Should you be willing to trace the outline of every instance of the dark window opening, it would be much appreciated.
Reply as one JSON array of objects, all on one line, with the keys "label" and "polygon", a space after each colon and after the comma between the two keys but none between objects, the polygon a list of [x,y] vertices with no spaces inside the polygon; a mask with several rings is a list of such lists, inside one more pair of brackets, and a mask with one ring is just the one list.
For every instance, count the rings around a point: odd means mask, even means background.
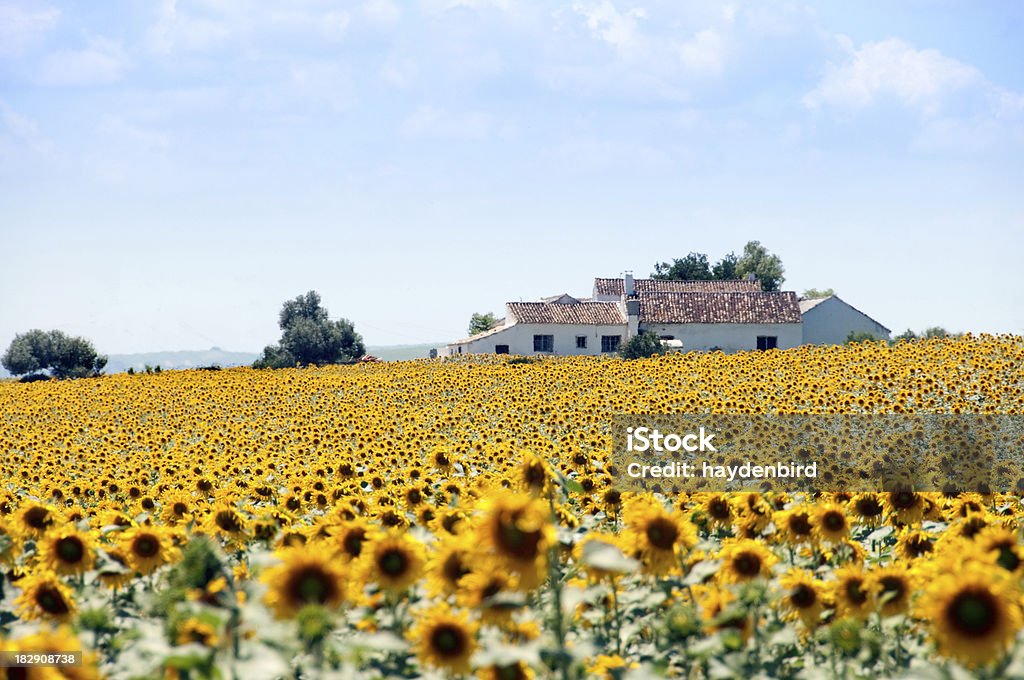
[{"label": "dark window opening", "polygon": [[587,336],[576,336],[576,348],[587,348]]},{"label": "dark window opening", "polygon": [[777,336],[757,336],[757,350],[763,351],[777,348]]},{"label": "dark window opening", "polygon": [[534,335],[533,338],[534,352],[553,352],[553,335]]},{"label": "dark window opening", "polygon": [[675,339],[674,335],[662,335],[658,337],[661,340],[671,340]]},{"label": "dark window opening", "polygon": [[602,336],[601,343],[602,352],[614,352],[618,350],[621,339],[621,336],[617,335],[606,335]]},{"label": "dark window opening", "polygon": [[509,345],[505,344],[495,345],[495,354],[509,354]]}]

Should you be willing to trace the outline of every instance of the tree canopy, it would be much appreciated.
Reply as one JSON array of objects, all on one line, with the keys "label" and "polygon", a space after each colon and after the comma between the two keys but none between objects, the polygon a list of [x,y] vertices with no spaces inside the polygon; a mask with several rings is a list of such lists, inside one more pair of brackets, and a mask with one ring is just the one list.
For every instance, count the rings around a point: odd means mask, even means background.
[{"label": "tree canopy", "polygon": [[811,288],[805,290],[802,295],[803,298],[808,299],[819,299],[833,296],[835,293],[832,288],[822,289]]},{"label": "tree canopy", "polygon": [[490,329],[494,327],[498,322],[497,317],[492,313],[488,312],[483,314],[479,313],[472,314],[468,328],[468,334],[472,336]]},{"label": "tree canopy", "polygon": [[17,335],[0,360],[4,368],[14,375],[23,375],[49,371],[52,376],[59,378],[74,378],[98,375],[107,364],[107,357],[98,355],[91,342],[81,337],[70,336],[58,330],[45,331],[34,329],[25,333]]},{"label": "tree canopy", "polygon": [[666,353],[666,349],[662,343],[658,335],[650,331],[643,331],[632,337],[620,350],[620,354],[624,359],[631,360],[649,357]]},{"label": "tree canopy", "polygon": [[283,303],[279,318],[279,326],[283,332],[279,344],[267,346],[262,355],[253,365],[259,368],[274,368],[354,362],[366,353],[361,335],[357,334],[352,323],[346,319],[330,320],[327,309],[322,306],[319,294],[314,290]]},{"label": "tree canopy", "polygon": [[745,246],[740,257],[731,252],[712,265],[705,253],[691,252],[685,257],[655,264],[655,271],[651,274],[651,278],[665,280],[730,280],[742,278],[752,274],[756,277],[764,291],[778,291],[784,281],[783,274],[785,270],[779,257],[771,253],[758,241],[750,241]]}]

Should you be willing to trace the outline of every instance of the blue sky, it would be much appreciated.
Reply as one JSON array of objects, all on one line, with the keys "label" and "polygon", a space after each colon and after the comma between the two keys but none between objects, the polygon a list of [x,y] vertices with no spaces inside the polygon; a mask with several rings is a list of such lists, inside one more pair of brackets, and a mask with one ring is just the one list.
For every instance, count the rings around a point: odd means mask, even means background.
[{"label": "blue sky", "polygon": [[589,295],[592,277],[650,273],[655,263],[698,250],[715,259],[755,238],[784,259],[787,289],[826,287],[896,331],[939,324],[954,330],[1024,333],[1024,294],[1019,259],[1024,249],[1024,57],[1024,5],[1014,2],[683,2],[444,0],[350,2],[221,0],[56,3],[0,2],[0,347],[29,327],[56,328],[87,336],[106,353],[210,347],[256,351],[279,337],[275,318],[283,300],[316,288],[333,317],[349,317],[371,345],[461,338],[472,311],[503,312],[503,302],[565,292]]}]

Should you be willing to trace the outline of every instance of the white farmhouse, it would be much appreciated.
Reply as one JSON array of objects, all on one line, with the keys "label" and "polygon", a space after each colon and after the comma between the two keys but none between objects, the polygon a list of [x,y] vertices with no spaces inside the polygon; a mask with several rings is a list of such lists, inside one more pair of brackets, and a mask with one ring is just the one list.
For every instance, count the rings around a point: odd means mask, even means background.
[{"label": "white farmhouse", "polygon": [[813,299],[803,299],[799,302],[803,323],[803,331],[802,340],[803,344],[843,344],[851,333],[867,333],[884,340],[890,339],[890,330],[878,322],[834,295],[828,297]]},{"label": "white farmhouse", "polygon": [[618,351],[622,343],[642,331],[651,331],[677,349],[732,352],[746,350],[784,349],[798,346],[803,340],[802,320],[797,296],[792,292],[762,292],[756,280],[712,281],[667,281],[634,278],[630,274],[618,279],[595,278],[593,299],[581,299],[565,294],[548,298],[540,302],[508,302],[504,319],[492,329],[450,344],[440,353],[449,356],[483,353],[531,355],[594,355]]}]

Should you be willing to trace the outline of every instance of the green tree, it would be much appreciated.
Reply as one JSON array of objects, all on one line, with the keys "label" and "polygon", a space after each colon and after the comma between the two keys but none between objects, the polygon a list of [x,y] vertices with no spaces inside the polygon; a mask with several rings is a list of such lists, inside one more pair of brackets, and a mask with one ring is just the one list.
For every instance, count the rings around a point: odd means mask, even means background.
[{"label": "green tree", "polygon": [[820,290],[815,288],[805,289],[802,295],[803,298],[808,299],[815,299],[826,298],[835,295],[834,289],[830,288]]},{"label": "green tree", "polygon": [[714,279],[719,280],[731,280],[739,278],[737,271],[738,258],[734,252],[730,252],[715,264],[712,268],[712,274]]},{"label": "green tree", "polygon": [[107,356],[98,355],[92,344],[84,338],[70,336],[58,330],[46,332],[37,328],[16,336],[0,360],[0,364],[14,375],[21,375],[48,371],[56,378],[74,378],[98,375],[107,364]]},{"label": "green tree", "polygon": [[763,291],[779,291],[784,280],[783,274],[785,270],[779,257],[771,253],[758,241],[749,241],[745,246],[736,266],[736,273],[742,278],[752,273],[760,281]]},{"label": "green tree", "polygon": [[468,334],[472,336],[491,329],[498,323],[497,317],[493,314],[489,312],[484,314],[478,313],[472,314],[468,328]]},{"label": "green tree", "polygon": [[353,362],[366,353],[363,341],[351,322],[345,319],[331,321],[318,293],[312,290],[283,304],[279,319],[282,335],[279,345],[266,346],[262,355],[253,365],[258,368],[276,368],[314,364],[319,365]]},{"label": "green tree", "polygon": [[904,341],[913,341],[918,339],[919,337],[914,331],[908,328],[908,329],[899,335],[894,338],[894,343]]},{"label": "green tree", "polygon": [[940,326],[936,326],[925,329],[921,334],[921,337],[925,339],[936,338],[942,338],[951,337],[951,334],[944,328]]},{"label": "green tree", "polygon": [[655,265],[655,272],[650,277],[654,279],[667,280],[710,280],[714,277],[706,254],[692,252],[682,259],[673,259],[672,263],[663,262]]},{"label": "green tree", "polygon": [[659,338],[658,335],[650,331],[644,331],[632,337],[620,350],[621,357],[628,360],[643,358],[666,353],[666,349]]}]

